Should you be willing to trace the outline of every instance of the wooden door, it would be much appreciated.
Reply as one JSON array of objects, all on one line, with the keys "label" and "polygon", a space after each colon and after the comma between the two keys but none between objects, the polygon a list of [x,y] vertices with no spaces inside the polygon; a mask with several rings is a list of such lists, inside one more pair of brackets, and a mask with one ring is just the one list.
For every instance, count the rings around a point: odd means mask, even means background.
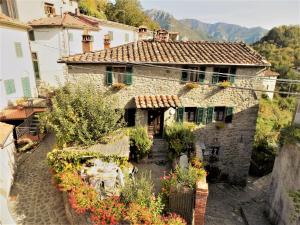
[{"label": "wooden door", "polygon": [[149,135],[153,135],[155,137],[161,137],[163,132],[163,110],[149,110],[148,113],[148,131]]}]

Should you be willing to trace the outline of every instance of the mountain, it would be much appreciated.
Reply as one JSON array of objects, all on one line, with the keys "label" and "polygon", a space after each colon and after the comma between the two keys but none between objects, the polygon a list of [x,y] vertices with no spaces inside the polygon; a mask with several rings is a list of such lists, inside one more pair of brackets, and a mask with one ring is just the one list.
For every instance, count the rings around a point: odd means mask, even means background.
[{"label": "mountain", "polygon": [[178,20],[173,16],[165,11],[152,9],[145,12],[155,21],[159,23],[162,28],[172,31],[180,31],[181,38],[186,37],[190,40],[206,40],[229,41],[243,41],[250,44],[259,41],[267,32],[267,30],[259,27],[248,28],[233,24],[221,23],[213,23],[215,24],[205,23],[195,19],[186,19]]}]

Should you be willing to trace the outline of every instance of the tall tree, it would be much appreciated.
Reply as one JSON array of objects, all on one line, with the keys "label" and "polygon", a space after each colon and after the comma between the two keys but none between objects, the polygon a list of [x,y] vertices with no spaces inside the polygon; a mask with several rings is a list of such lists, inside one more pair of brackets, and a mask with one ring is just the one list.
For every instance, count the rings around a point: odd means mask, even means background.
[{"label": "tall tree", "polygon": [[155,29],[159,28],[159,25],[148,17],[143,10],[139,0],[115,0],[115,4],[109,3],[107,8],[106,9],[106,14],[108,19],[114,21],[118,22],[137,27],[141,25],[145,25],[150,29]]}]

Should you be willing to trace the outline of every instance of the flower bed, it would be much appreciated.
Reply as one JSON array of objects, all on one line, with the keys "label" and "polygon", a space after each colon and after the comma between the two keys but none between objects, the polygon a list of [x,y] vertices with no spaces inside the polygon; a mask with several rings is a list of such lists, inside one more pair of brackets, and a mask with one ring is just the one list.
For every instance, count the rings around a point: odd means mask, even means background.
[{"label": "flower bed", "polygon": [[198,159],[194,158],[190,162],[188,169],[183,169],[179,167],[176,167],[176,169],[168,175],[161,177],[162,187],[162,195],[163,201],[167,206],[169,201],[170,193],[173,191],[179,191],[183,189],[190,189],[195,190],[198,181],[206,177],[206,171],[204,170],[202,162]]},{"label": "flower bed", "polygon": [[[150,178],[143,177],[133,180],[129,178],[121,192],[120,196],[110,196],[102,199],[95,189],[91,186],[79,175],[79,171],[82,166],[83,157],[77,153],[64,152],[60,150],[56,150],[48,155],[48,161],[52,168],[54,183],[58,189],[64,193],[64,200],[67,217],[70,223],[75,225],[84,224],[93,224],[97,225],[104,224],[150,224],[167,225],[176,224],[181,225],[185,224],[184,220],[175,215],[162,215],[163,206],[160,198],[153,195],[152,184],[149,183]],[[111,157],[106,160],[116,160],[121,164],[127,164],[121,160]],[[94,153],[89,154],[85,152],[89,158],[89,156],[95,157]]]}]

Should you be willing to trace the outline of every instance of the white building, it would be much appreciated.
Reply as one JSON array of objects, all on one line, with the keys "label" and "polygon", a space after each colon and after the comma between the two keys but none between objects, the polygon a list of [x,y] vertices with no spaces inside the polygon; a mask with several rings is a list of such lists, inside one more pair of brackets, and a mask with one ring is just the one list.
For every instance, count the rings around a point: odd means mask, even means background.
[{"label": "white building", "polygon": [[13,103],[18,99],[24,97],[37,97],[37,93],[31,54],[28,37],[28,32],[27,32],[30,27],[24,24],[10,18],[1,13],[0,14],[0,61],[0,110],[6,108],[10,102]]},{"label": "white building", "polygon": [[99,50],[103,49],[104,43],[104,36],[108,34],[110,37],[110,47],[113,47],[137,41],[138,39],[138,28],[124,24],[119,23],[111,21],[100,19],[80,14],[77,14],[76,17],[90,23],[99,28],[99,32],[101,37],[101,39],[96,41],[100,41],[100,45],[98,49],[96,45],[94,49],[95,50]]},{"label": "white building", "polygon": [[15,18],[23,22],[27,22],[31,21],[35,19],[45,18],[54,15],[60,15],[66,12],[71,12],[75,13],[78,8],[78,0],[0,0],[0,10],[5,14],[13,18]]},{"label": "white building", "polygon": [[42,83],[55,87],[64,83],[64,65],[56,62],[62,57],[74,54],[96,50],[100,50],[104,48],[104,40],[108,35],[110,38],[110,46],[105,47],[112,47],[127,43],[136,41],[138,37],[137,28],[118,23],[94,18],[78,14],[68,13],[63,14],[39,19],[29,22],[29,25],[34,28],[30,33],[32,52],[36,75],[36,78],[42,81]]},{"label": "white building", "polygon": [[263,76],[262,83],[266,91],[265,93],[268,97],[269,99],[273,99],[274,93],[274,92],[276,85],[277,78],[279,75],[279,73],[272,71],[268,69],[263,72]]},{"label": "white building", "polygon": [[[36,78],[51,86],[57,86],[64,83],[63,75],[64,69],[64,65],[56,63],[60,58],[68,55],[83,52],[85,46],[91,48],[86,50],[92,50],[92,47],[99,48],[101,43],[100,39],[102,39],[98,31],[99,29],[88,24],[67,13],[61,15],[34,20],[29,23],[33,28],[33,31],[30,35],[33,60],[34,61]],[[90,40],[83,41],[83,38],[90,38]]]},{"label": "white building", "polygon": [[9,224],[13,225],[16,224],[11,215],[9,211],[8,204],[8,199],[11,187],[13,183],[16,164],[15,158],[16,150],[13,137],[13,126],[5,123],[0,122],[0,209],[1,207],[0,214],[0,224]]}]

